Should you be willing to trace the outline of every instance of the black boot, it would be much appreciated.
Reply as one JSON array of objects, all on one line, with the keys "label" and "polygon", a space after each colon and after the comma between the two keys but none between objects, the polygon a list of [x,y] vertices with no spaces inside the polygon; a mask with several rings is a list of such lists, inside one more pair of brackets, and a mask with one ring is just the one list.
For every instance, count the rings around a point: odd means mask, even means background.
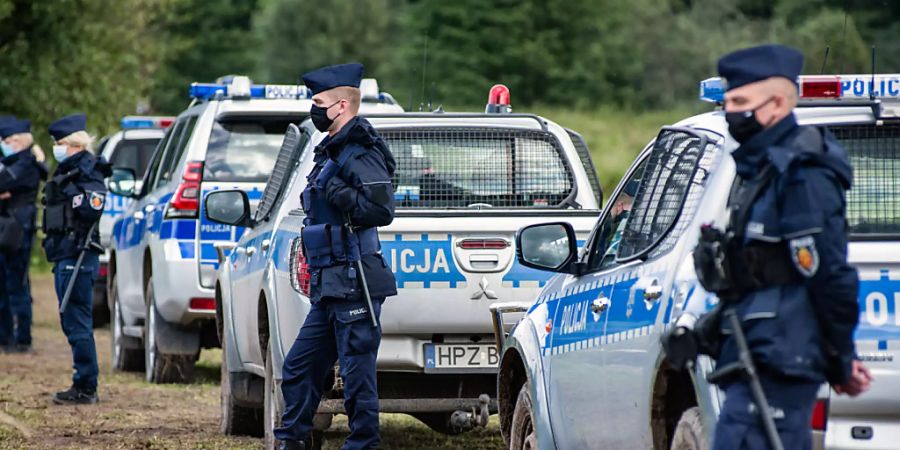
[{"label": "black boot", "polygon": [[287,440],[285,441],[281,441],[279,446],[279,450],[308,450],[309,448],[304,441],[297,441]]},{"label": "black boot", "polygon": [[53,399],[53,403],[61,405],[79,405],[96,404],[99,400],[96,392],[88,392],[72,387],[65,391],[54,394]]}]

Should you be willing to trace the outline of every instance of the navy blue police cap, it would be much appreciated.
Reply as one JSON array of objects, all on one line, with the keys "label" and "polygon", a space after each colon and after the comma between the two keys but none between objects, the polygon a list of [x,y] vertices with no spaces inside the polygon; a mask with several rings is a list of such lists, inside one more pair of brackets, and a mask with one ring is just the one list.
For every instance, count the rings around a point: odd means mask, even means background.
[{"label": "navy blue police cap", "polygon": [[83,113],[76,113],[56,120],[49,125],[48,130],[55,141],[59,141],[73,133],[86,130],[86,115]]},{"label": "navy blue police cap", "polygon": [[752,83],[774,77],[784,77],[795,83],[803,68],[803,54],[797,50],[789,47],[778,45],[763,45],[735,51],[724,56],[718,61],[718,72],[720,76],[726,79],[728,91]]},{"label": "navy blue police cap", "polygon": [[324,67],[307,73],[302,76],[304,84],[314,95],[337,87],[346,86],[358,88],[362,78],[364,68],[362,64],[356,63],[350,63]]},{"label": "navy blue police cap", "polygon": [[10,120],[3,120],[0,117],[0,139],[4,139],[12,135],[22,133],[31,133],[31,122],[28,120],[22,120],[14,118]]},{"label": "navy blue police cap", "polygon": [[640,182],[639,180],[630,180],[623,188],[623,192],[631,197],[636,197],[637,192]]}]

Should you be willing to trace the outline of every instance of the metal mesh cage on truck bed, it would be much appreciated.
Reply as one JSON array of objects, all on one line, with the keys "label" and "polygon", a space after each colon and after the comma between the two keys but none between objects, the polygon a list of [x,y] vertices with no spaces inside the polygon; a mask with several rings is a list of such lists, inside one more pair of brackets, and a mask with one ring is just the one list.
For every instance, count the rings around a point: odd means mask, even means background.
[{"label": "metal mesh cage on truck bed", "polygon": [[389,145],[397,163],[394,179],[396,200],[398,208],[432,208],[437,209],[482,207],[518,209],[523,208],[558,208],[572,205],[576,191],[571,168],[565,157],[561,144],[554,135],[546,131],[506,128],[478,128],[446,127],[442,128],[384,129],[378,131]]},{"label": "metal mesh cage on truck bed", "polygon": [[829,126],[829,130],[835,135],[847,151],[854,173],[854,183],[847,195],[847,217],[851,236],[864,238],[890,235],[895,238],[900,237],[900,124],[894,123],[878,126],[873,124]]}]

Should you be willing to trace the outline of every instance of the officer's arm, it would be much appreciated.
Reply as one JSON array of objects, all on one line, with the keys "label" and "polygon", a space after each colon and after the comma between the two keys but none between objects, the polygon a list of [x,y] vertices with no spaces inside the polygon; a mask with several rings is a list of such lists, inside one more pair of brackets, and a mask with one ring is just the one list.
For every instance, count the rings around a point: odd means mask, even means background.
[{"label": "officer's arm", "polygon": [[99,220],[102,214],[104,207],[107,191],[103,183],[93,182],[85,185],[80,191],[72,200],[72,206],[78,220],[84,223],[91,224]]},{"label": "officer's arm", "polygon": [[[853,335],[858,322],[859,311],[858,300],[858,273],[847,261],[847,233],[845,211],[844,189],[831,173],[821,168],[809,168],[804,170],[787,186],[785,202],[783,211],[794,211],[796,220],[786,216],[791,225],[804,228],[796,222],[805,214],[814,244],[813,253],[814,272],[807,275],[806,282],[826,345],[825,351],[830,360],[827,376],[830,383],[837,385],[844,384],[851,374],[855,350]],[[791,246],[795,264],[799,265],[797,252],[801,247]],[[790,241],[796,243],[808,235],[795,238]]]},{"label": "officer's arm", "polygon": [[19,164],[12,164],[14,165],[3,167],[0,171],[0,192],[6,192],[22,185],[23,171],[23,167]]},{"label": "officer's arm", "polygon": [[326,186],[326,198],[334,206],[349,215],[353,225],[363,227],[386,226],[392,222],[394,215],[394,195],[392,183],[383,159],[379,153],[372,151],[367,151],[358,157],[352,158],[345,163],[338,176],[333,177]]}]

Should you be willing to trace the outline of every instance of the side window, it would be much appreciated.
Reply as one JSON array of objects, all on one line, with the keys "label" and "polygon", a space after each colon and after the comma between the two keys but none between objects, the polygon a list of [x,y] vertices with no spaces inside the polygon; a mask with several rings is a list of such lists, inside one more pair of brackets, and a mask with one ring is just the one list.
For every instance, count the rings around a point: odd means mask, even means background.
[{"label": "side window", "polygon": [[160,166],[162,158],[165,152],[166,148],[172,137],[176,132],[175,126],[169,128],[162,139],[157,146],[154,152],[147,171],[144,176],[142,186],[142,193],[150,192],[154,186],[152,186],[154,180],[157,176]]},{"label": "side window", "polygon": [[175,175],[174,173],[190,139],[197,119],[196,115],[181,119],[181,126],[177,136],[173,138],[172,144],[166,154],[160,169],[160,174],[159,179],[156,184],[159,185],[172,179]]},{"label": "side window", "polygon": [[642,180],[648,159],[644,158],[631,173],[616,196],[610,203],[610,209],[607,215],[602,220],[592,241],[588,258],[588,271],[596,271],[606,269],[616,264],[616,254],[622,239],[622,235],[627,225],[638,189]]},{"label": "side window", "polygon": [[306,129],[300,130],[295,124],[289,124],[281,148],[277,156],[272,172],[267,181],[261,200],[258,205],[255,217],[256,221],[267,219],[279,203],[284,193],[310,137]]}]

